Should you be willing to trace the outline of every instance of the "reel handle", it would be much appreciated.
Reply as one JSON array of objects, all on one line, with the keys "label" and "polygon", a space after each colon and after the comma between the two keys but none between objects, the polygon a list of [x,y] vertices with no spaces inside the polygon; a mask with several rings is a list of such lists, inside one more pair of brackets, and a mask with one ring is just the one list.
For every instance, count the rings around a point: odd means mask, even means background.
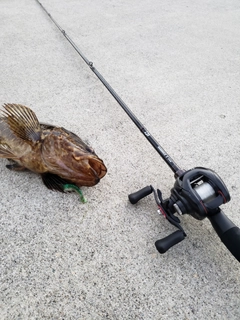
[{"label": "reel handle", "polygon": [[240,229],[220,210],[219,212],[213,215],[208,217],[214,229],[224,244],[236,259],[240,262]]},{"label": "reel handle", "polygon": [[180,230],[178,230],[168,236],[155,242],[156,249],[162,254],[166,252],[168,250],[173,246],[182,241],[183,239],[184,241],[185,236],[184,232]]},{"label": "reel handle", "polygon": [[152,186],[147,186],[134,193],[128,195],[129,200],[131,203],[132,204],[136,204],[138,201],[147,196],[153,192],[153,190]]}]

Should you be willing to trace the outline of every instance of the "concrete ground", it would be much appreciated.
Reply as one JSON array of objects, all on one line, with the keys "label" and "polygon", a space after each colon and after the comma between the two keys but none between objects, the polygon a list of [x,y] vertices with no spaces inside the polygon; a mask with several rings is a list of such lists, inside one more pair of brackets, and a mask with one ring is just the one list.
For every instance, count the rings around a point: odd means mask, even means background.
[{"label": "concrete ground", "polygon": [[[0,103],[10,102],[28,105],[35,111],[40,121],[59,125],[69,129],[88,141],[108,167],[108,174],[96,187],[82,189],[88,202],[82,205],[75,193],[62,194],[50,191],[43,185],[40,176],[32,173],[14,173],[6,169],[7,160],[0,160],[0,238],[1,276],[0,287],[0,319],[141,319],[145,320],[174,319],[240,319],[240,279],[239,264],[224,246],[207,220],[199,221],[187,215],[180,219],[188,237],[162,256],[156,251],[154,242],[176,230],[157,211],[153,196],[147,197],[134,206],[129,203],[128,194],[150,184],[161,189],[167,198],[174,182],[172,172],[84,62],[77,54],[35,0],[0,0],[1,73]],[[187,169],[197,166],[204,166],[214,170],[222,177],[229,189],[232,200],[221,208],[233,222],[240,227],[240,176],[239,172],[240,154],[240,0],[167,1],[163,0],[131,0],[53,1],[40,0],[55,19],[104,76],[157,140],[180,166]]]}]

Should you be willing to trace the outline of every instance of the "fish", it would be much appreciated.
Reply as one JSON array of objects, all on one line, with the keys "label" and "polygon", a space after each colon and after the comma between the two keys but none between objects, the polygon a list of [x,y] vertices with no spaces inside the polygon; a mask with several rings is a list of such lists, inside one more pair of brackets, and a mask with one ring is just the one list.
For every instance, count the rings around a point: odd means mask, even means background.
[{"label": "fish", "polygon": [[102,159],[98,157],[92,147],[88,146],[78,135],[62,127],[43,123],[40,123],[35,113],[30,108],[20,104],[5,103],[2,107],[0,114],[0,158],[6,158],[12,162],[6,166],[9,170],[18,171],[28,170],[41,175],[43,183],[48,189],[57,191],[64,192],[64,185],[69,184],[79,187],[91,187],[97,184],[107,173],[107,169]]}]

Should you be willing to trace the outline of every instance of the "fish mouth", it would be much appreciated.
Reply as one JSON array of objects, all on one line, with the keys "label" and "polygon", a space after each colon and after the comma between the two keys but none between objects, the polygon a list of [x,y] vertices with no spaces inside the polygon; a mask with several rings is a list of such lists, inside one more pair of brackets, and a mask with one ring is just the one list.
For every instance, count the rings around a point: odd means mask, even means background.
[{"label": "fish mouth", "polygon": [[82,182],[81,179],[75,183],[79,186],[93,186],[99,183],[101,178],[102,178],[106,175],[107,171],[107,169],[102,160],[97,157],[93,156],[93,157],[88,158],[86,162],[87,162],[88,169],[86,173],[86,174],[82,180]]},{"label": "fish mouth", "polygon": [[98,158],[94,157],[92,159],[91,157],[88,161],[91,168],[95,173],[99,180],[105,176],[107,172],[107,169],[102,160]]}]

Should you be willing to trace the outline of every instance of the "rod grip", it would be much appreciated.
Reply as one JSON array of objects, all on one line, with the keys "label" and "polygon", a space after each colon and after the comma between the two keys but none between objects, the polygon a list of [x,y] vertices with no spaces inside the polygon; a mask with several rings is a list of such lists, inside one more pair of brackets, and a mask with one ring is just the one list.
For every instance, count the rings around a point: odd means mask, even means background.
[{"label": "rod grip", "polygon": [[236,259],[240,262],[240,229],[220,210],[221,211],[216,214],[208,217],[214,229],[224,244]]},{"label": "rod grip", "polygon": [[178,230],[168,236],[155,242],[156,249],[162,254],[166,252],[168,250],[173,246],[185,239],[185,234],[180,230]]},{"label": "rod grip", "polygon": [[152,186],[147,186],[138,191],[134,193],[128,195],[129,200],[131,203],[132,204],[136,204],[138,201],[147,196],[153,192]]}]

